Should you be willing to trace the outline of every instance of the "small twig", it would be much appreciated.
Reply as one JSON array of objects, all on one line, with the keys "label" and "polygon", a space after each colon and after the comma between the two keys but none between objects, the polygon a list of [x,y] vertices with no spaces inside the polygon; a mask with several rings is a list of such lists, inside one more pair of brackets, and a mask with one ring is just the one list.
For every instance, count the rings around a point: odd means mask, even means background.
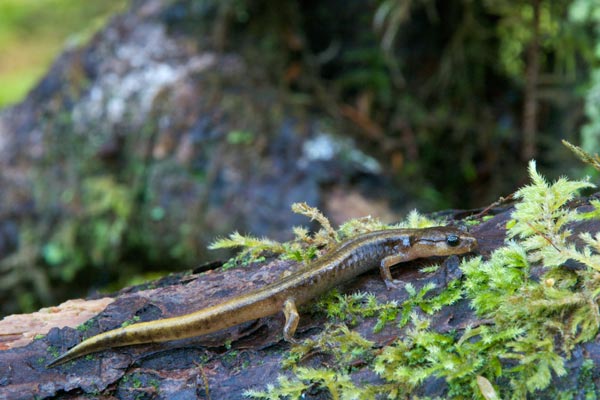
[{"label": "small twig", "polygon": [[486,319],[482,319],[471,322],[465,323],[458,325],[457,329],[465,329],[468,327],[475,329],[481,326],[488,325],[494,325],[495,323],[494,319],[490,318]]},{"label": "small twig", "polygon": [[384,349],[389,346],[397,340],[398,340],[398,336],[394,336],[382,344],[374,353],[377,357],[378,356],[382,354]]},{"label": "small twig", "polygon": [[211,400],[210,392],[209,387],[209,382],[207,377],[204,371],[204,369],[200,363],[195,363],[199,370],[202,378],[205,390],[206,398],[209,400]]},{"label": "small twig", "polygon": [[513,200],[514,196],[514,192],[505,197],[501,197],[496,201],[485,208],[480,212],[479,213],[474,215],[473,218],[479,218],[483,216],[488,213],[491,209],[495,207]]},{"label": "small twig", "polygon": [[543,238],[553,247],[559,252],[561,252],[561,251],[545,234],[541,232],[537,229],[530,223],[526,221],[524,221],[527,225],[539,235]]}]

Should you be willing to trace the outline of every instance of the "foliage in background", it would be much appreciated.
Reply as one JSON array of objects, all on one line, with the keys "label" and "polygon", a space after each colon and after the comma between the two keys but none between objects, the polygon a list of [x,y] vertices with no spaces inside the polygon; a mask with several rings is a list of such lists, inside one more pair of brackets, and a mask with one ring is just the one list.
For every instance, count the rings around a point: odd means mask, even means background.
[{"label": "foliage in background", "polygon": [[[296,101],[330,114],[332,130],[353,136],[376,156],[396,180],[388,187],[393,202],[404,205],[409,193],[415,197],[420,209],[480,206],[511,190],[523,174],[521,157],[523,104],[528,81],[528,53],[537,27],[539,31],[539,74],[536,87],[539,117],[537,143],[540,165],[564,172],[563,151],[556,139],[567,134],[574,143],[580,119],[581,103],[585,94],[587,123],[583,133],[583,147],[594,153],[600,136],[596,71],[600,52],[600,7],[595,0],[517,1],[372,0],[339,6],[339,2],[279,2],[276,8],[271,1],[165,0],[164,21],[168,29],[198,40],[200,47],[239,53],[258,66]],[[22,293],[27,310],[50,298],[48,287],[58,287],[72,280],[80,288],[87,285],[105,286],[111,278],[123,279],[123,270],[139,277],[143,261],[163,264],[194,260],[196,254],[188,239],[194,234],[194,220],[168,238],[181,244],[161,254],[155,245],[160,238],[151,230],[168,216],[169,205],[159,204],[149,210],[143,171],[147,166],[132,153],[126,171],[117,171],[95,163],[93,153],[81,154],[84,138],[73,138],[66,111],[60,110],[52,116],[57,143],[48,143],[56,152],[40,167],[35,196],[44,215],[37,221],[24,223],[19,254],[3,264],[17,293]],[[81,2],[70,0],[5,0],[0,5],[0,74],[7,64],[11,70],[27,71],[26,66],[38,65],[37,56],[49,57],[45,49],[57,50],[46,43],[32,46],[32,52],[27,51],[31,33],[63,43],[66,34],[84,25],[89,29],[77,40],[83,42],[111,13],[127,1]],[[241,126],[226,137],[233,143],[247,143],[256,130]],[[0,98],[14,92],[10,85],[22,85],[13,77],[4,85],[0,76]],[[95,282],[78,282],[88,267],[98,272]],[[287,249],[293,259],[311,258],[310,251]],[[51,186],[53,178],[67,183],[69,190]],[[52,163],[62,163],[67,176],[53,170]],[[539,24],[535,26],[535,5],[540,13]],[[27,266],[16,268],[17,260],[26,260]],[[74,92],[85,93],[85,83]],[[298,239],[307,231],[297,230]],[[77,102],[77,94],[67,102]],[[586,95],[591,78],[593,87]]]},{"label": "foliage in background", "polygon": [[[581,141],[583,149],[590,153],[597,152],[600,147],[600,68],[596,62],[591,70],[590,77],[590,85],[585,96],[585,114],[587,118],[587,122],[582,129],[582,136]],[[570,9],[569,19],[580,24],[585,24],[590,25],[592,33],[596,38],[600,37],[600,3],[592,0],[575,0]],[[600,43],[597,39],[589,49],[596,61],[600,59]]]},{"label": "foliage in background", "polygon": [[103,26],[109,16],[120,10],[127,4],[127,0],[82,1],[74,0],[2,0],[0,4],[0,108],[20,101],[43,75],[54,58],[58,55],[65,45],[73,46],[85,43],[90,36]]},{"label": "foliage in background", "polygon": [[[464,276],[460,281],[453,281],[445,291],[432,299],[417,295],[411,288],[415,307],[420,307],[426,314],[410,313],[410,326],[392,343],[380,348],[346,327],[344,323],[375,316],[379,319],[374,329],[380,329],[383,324],[397,322],[400,329],[408,322],[403,318],[397,321],[398,312],[392,314],[388,311],[398,307],[394,302],[379,304],[371,295],[330,296],[321,302],[332,321],[320,334],[293,347],[285,365],[291,372],[281,376],[276,384],[269,384],[265,391],[249,390],[246,394],[254,398],[277,399],[286,396],[298,398],[308,391],[314,393],[317,388],[334,398],[345,399],[387,398],[392,399],[410,397],[414,390],[431,384],[432,380],[443,379],[447,385],[447,396],[454,398],[508,398],[517,399],[542,395],[551,397],[594,396],[597,389],[590,372],[593,365],[585,360],[580,366],[580,379],[570,392],[561,392],[549,384],[567,373],[565,365],[576,345],[594,339],[600,328],[600,233],[593,237],[587,232],[579,236],[587,245],[579,248],[566,239],[573,239],[568,223],[598,217],[600,202],[593,202],[595,212],[581,214],[566,205],[580,190],[595,186],[587,181],[571,181],[563,178],[550,185],[536,170],[535,163],[531,161],[529,170],[532,183],[515,193],[518,200],[508,228],[506,246],[496,250],[486,262],[480,256],[464,261],[461,266]],[[469,301],[474,312],[483,322],[458,332],[440,333],[430,329],[431,320],[428,316],[463,297]],[[361,384],[352,374],[366,368],[372,370],[384,380],[381,384]],[[311,354],[328,354],[334,362],[325,368],[308,368],[300,364],[310,362]],[[565,265],[568,259],[577,259],[584,268],[570,268]],[[533,279],[534,269],[541,271],[541,277]]]},{"label": "foliage in background", "polygon": [[[189,265],[195,252],[186,236],[193,233],[181,231],[172,240],[147,229],[165,216],[149,199],[146,175],[149,167],[147,158],[135,152],[124,150],[127,168],[119,167],[110,173],[103,162],[95,154],[97,147],[88,143],[97,139],[92,135],[74,134],[73,120],[68,112],[43,120],[43,127],[48,133],[45,137],[44,154],[32,170],[33,199],[38,213],[20,228],[20,245],[16,252],[0,261],[0,271],[2,278],[0,301],[2,312],[11,313],[32,311],[43,305],[53,304],[59,298],[88,295],[90,290],[114,290],[164,275],[169,266]],[[132,145],[127,141],[123,142],[125,149]],[[64,287],[71,287],[68,294]],[[154,243],[160,239],[160,246]]]},{"label": "foliage in background", "polygon": [[[421,187],[426,189],[432,206],[436,209],[458,204],[463,205],[476,201],[491,202],[499,193],[509,193],[529,156],[522,157],[525,138],[525,104],[529,90],[535,90],[534,99],[537,104],[535,149],[544,166],[555,164],[554,171],[562,172],[569,159],[558,144],[561,137],[576,141],[579,121],[575,116],[581,108],[582,90],[595,75],[600,55],[597,44],[600,38],[599,4],[594,0],[486,1],[460,2],[383,0],[375,12],[374,25],[380,36],[382,50],[389,61],[388,73],[390,86],[382,93],[381,98],[393,98],[391,103],[384,104],[385,113],[371,113],[391,137],[399,138],[404,168],[398,172],[403,175],[414,173],[414,179],[425,181]],[[599,135],[599,130],[591,127],[600,115],[593,110],[598,107],[590,92],[586,106],[590,126],[584,130],[584,136]],[[540,65],[533,75],[528,68],[530,62],[528,52],[535,44]],[[537,6],[539,13],[539,25],[535,26],[534,11]]]},{"label": "foliage in background", "polygon": [[[21,311],[33,311],[43,304],[52,303],[56,287],[71,283],[87,268],[93,280],[114,274],[115,268],[124,268],[118,264],[126,250],[128,228],[134,204],[129,187],[116,183],[110,175],[85,178],[81,183],[81,187],[75,186],[70,190],[59,194],[62,207],[71,208],[77,203],[77,208],[70,219],[61,220],[48,209],[45,216],[23,225],[21,232],[19,251],[0,261],[0,270],[3,274],[1,287],[4,296],[11,296],[19,304],[9,303],[13,307],[18,306]],[[57,193],[47,188],[40,188],[46,202],[51,200],[47,197]]]},{"label": "foliage in background", "polygon": [[[270,14],[270,0],[219,2],[218,7],[210,0],[181,1],[192,15],[181,19],[183,25],[192,25],[194,10],[211,10],[221,18],[213,29],[220,34],[226,50],[237,51],[240,43],[247,43],[256,34],[263,52],[243,54],[272,62],[275,78],[288,84],[294,95],[311,97],[318,107],[331,115],[335,130],[354,137],[374,154],[396,180],[395,185],[417,198],[419,209],[430,210],[452,207],[472,207],[491,202],[500,194],[511,192],[516,182],[523,180],[523,167],[531,157],[522,150],[530,139],[540,165],[558,175],[571,160],[559,142],[563,137],[577,143],[584,96],[600,57],[597,50],[600,34],[596,0],[489,0],[469,1],[417,0],[377,0],[347,4],[340,8],[337,2],[280,2],[280,14]],[[526,113],[526,104],[535,103],[534,117]],[[590,125],[596,118],[588,97]]]},{"label": "foliage in background", "polygon": [[[79,271],[85,267],[107,268],[116,263],[121,255],[121,249],[131,216],[134,204],[131,191],[128,186],[115,182],[111,176],[100,176],[85,179],[81,188],[80,201],[81,212],[68,223],[59,225],[49,241],[44,245],[42,254],[44,262],[50,266],[52,271],[58,273],[61,280],[68,282],[72,280]],[[71,195],[67,194],[65,201],[69,201]]]}]

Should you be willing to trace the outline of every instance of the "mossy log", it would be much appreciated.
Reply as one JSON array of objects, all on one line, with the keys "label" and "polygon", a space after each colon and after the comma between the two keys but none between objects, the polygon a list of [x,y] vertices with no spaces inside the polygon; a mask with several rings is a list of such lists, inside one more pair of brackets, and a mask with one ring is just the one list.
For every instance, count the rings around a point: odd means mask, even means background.
[{"label": "mossy log", "polygon": [[[262,389],[269,383],[275,383],[282,372],[281,362],[291,345],[282,340],[283,315],[277,315],[242,325],[208,336],[167,343],[142,345],[102,351],[55,368],[46,368],[47,363],[86,337],[136,321],[145,321],[188,313],[242,292],[267,284],[297,265],[290,261],[272,260],[234,269],[221,270],[219,262],[202,266],[191,272],[168,276],[155,282],[127,288],[107,298],[68,304],[61,308],[47,309],[43,314],[30,314],[0,322],[0,369],[0,398],[13,399],[48,398],[67,399],[90,395],[102,398],[157,398],[242,399],[247,389]],[[394,278],[411,283],[418,289],[429,283],[436,283],[436,289],[427,296],[439,293],[450,280],[462,277],[458,257],[449,257],[436,272],[424,273],[419,270],[433,260],[422,260],[406,264],[393,270]],[[480,242],[478,253],[485,257],[504,244],[505,226],[513,208],[507,207],[485,211],[491,218],[471,229]],[[459,331],[480,324],[466,300],[461,300],[433,315],[431,329],[441,332]],[[408,296],[405,290],[387,290],[375,269],[338,289],[345,294],[357,291],[374,293],[379,301],[404,301]],[[556,379],[555,387],[574,388],[580,381],[581,366],[586,357],[598,365],[600,361],[600,342],[596,340],[577,347],[566,365],[568,374]],[[351,328],[381,347],[404,333],[391,323],[378,333],[373,333],[374,318],[365,318]],[[323,314],[311,313],[312,304],[302,309],[297,338],[304,339],[321,331],[326,320]],[[445,396],[447,388],[442,380],[434,380],[417,394],[424,396]],[[382,381],[376,374],[359,366],[351,375],[358,382],[376,384]],[[588,221],[572,226],[574,232],[600,232],[600,221]],[[328,366],[327,355],[314,354],[300,362],[315,366]],[[306,394],[306,398],[329,398],[324,390]],[[447,218],[458,219],[475,213],[447,212]],[[586,207],[587,201],[572,202],[572,207]],[[589,378],[599,387],[598,372]],[[52,326],[46,335],[38,335]]]}]

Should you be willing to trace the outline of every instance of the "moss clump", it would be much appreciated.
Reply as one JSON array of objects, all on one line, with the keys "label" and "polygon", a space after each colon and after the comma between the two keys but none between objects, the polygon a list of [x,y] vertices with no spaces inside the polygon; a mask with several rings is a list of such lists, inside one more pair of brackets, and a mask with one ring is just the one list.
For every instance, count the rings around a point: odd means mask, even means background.
[{"label": "moss clump", "polygon": [[136,323],[140,322],[141,318],[139,318],[141,317],[136,315],[131,318],[125,321],[121,324],[121,328],[123,328]]},{"label": "moss clump", "polygon": [[294,203],[291,210],[318,222],[323,228],[311,235],[306,227],[294,227],[293,232],[295,237],[292,241],[283,243],[266,238],[259,238],[234,232],[227,238],[222,238],[215,241],[210,245],[208,249],[242,248],[239,253],[225,264],[225,269],[237,265],[244,265],[262,260],[265,254],[276,254],[282,259],[292,260],[306,263],[311,261],[317,254],[319,249],[333,246],[346,239],[365,232],[403,227],[418,228],[441,225],[444,221],[438,221],[425,217],[415,211],[411,212],[405,222],[393,225],[385,224],[376,218],[368,217],[350,220],[340,226],[337,231],[333,229],[329,221],[317,208],[311,207],[304,203]]},{"label": "moss clump", "polygon": [[[366,294],[343,296],[335,292],[322,302],[327,313],[334,322],[318,335],[293,348],[285,365],[290,368],[292,376],[280,376],[277,385],[268,385],[265,391],[247,390],[247,396],[267,399],[296,398],[317,388],[329,392],[333,399],[388,398],[404,398],[433,379],[443,379],[447,386],[447,396],[454,398],[520,398],[558,391],[549,387],[552,379],[566,374],[565,363],[575,345],[593,339],[600,328],[599,298],[600,294],[600,236],[586,233],[579,236],[585,245],[578,248],[573,244],[569,224],[583,219],[598,218],[600,202],[593,202],[594,212],[580,213],[567,207],[567,203],[575,197],[580,189],[594,187],[588,181],[572,181],[562,178],[551,185],[537,172],[533,161],[529,168],[532,183],[516,193],[517,203],[508,226],[506,245],[496,250],[487,261],[479,257],[462,262],[463,279],[451,282],[448,288],[433,300],[424,297],[430,287],[425,287],[418,292],[409,286],[407,290],[412,291],[409,306],[392,303],[378,304],[373,296]],[[468,300],[481,323],[459,332],[440,333],[430,329],[430,318],[413,312],[417,307],[432,313],[460,298]],[[378,317],[377,329],[394,320],[400,325],[410,322],[402,337],[380,349],[341,325],[340,321],[354,323],[357,319],[370,316]],[[336,362],[326,368],[307,368],[298,366],[308,353],[316,351],[330,354]],[[355,355],[361,359],[360,367],[378,375],[383,381],[379,384],[359,384],[351,377],[357,366]],[[597,389],[589,373],[582,369],[579,388],[592,397]],[[564,265],[571,260],[578,262],[577,268],[569,268]]]}]

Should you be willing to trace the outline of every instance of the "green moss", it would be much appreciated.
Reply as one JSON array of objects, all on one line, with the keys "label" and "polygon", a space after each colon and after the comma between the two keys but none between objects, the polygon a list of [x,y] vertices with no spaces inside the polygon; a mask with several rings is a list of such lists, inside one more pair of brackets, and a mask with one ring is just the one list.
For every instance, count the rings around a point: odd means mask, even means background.
[{"label": "green moss", "polygon": [[57,358],[60,354],[59,349],[54,346],[48,346],[47,351],[52,357],[53,358]]},{"label": "green moss", "polygon": [[321,249],[337,245],[340,241],[350,238],[359,234],[377,230],[400,228],[420,228],[443,225],[443,221],[428,218],[413,210],[404,222],[393,225],[385,224],[376,218],[368,217],[352,219],[341,225],[337,231],[333,229],[329,221],[317,208],[311,207],[304,203],[293,203],[292,211],[316,221],[323,227],[311,236],[307,228],[294,226],[293,231],[295,237],[292,241],[283,243],[266,238],[259,238],[234,232],[227,238],[218,239],[210,245],[208,249],[219,249],[242,248],[236,256],[225,263],[223,267],[227,269],[240,265],[245,266],[255,262],[264,261],[264,254],[273,254],[284,260],[290,260],[307,263],[313,260]]},{"label": "green moss", "polygon": [[86,332],[93,324],[93,319],[90,319],[76,327],[76,331],[77,330],[81,332]]},{"label": "green moss", "polygon": [[242,256],[237,256],[230,259],[221,266],[221,269],[224,271],[233,268],[240,267],[238,266],[246,267],[254,263],[260,263],[265,261],[267,257],[261,256],[252,256],[251,254],[247,254]]},{"label": "green moss", "polygon": [[582,363],[580,375],[578,381],[577,387],[572,390],[572,395],[574,396],[579,393],[580,393],[585,400],[596,400],[598,397],[598,388],[595,382],[593,374],[595,367],[593,360],[587,359]]},{"label": "green moss", "polygon": [[223,267],[230,268],[238,264],[245,265],[264,259],[264,254],[278,254],[280,258],[304,262],[310,261],[317,253],[318,248],[337,243],[339,239],[336,232],[331,226],[328,220],[316,208],[310,207],[304,203],[296,203],[291,206],[294,212],[305,215],[311,219],[317,220],[324,228],[311,237],[305,227],[293,227],[295,238],[292,242],[282,243],[266,238],[259,238],[234,232],[227,238],[218,239],[210,245],[209,249],[233,248],[238,247],[242,249],[235,258],[228,261]]},{"label": "green moss", "polygon": [[152,378],[153,379],[149,379],[148,383],[154,390],[158,392],[160,386],[160,382],[158,379]]},{"label": "green moss", "polygon": [[139,322],[141,318],[140,317],[136,315],[137,316],[134,316],[128,320],[124,321],[121,325],[121,327],[125,327],[135,323]]},{"label": "green moss", "polygon": [[235,361],[239,356],[239,351],[235,350],[230,350],[222,357],[223,361],[228,362],[230,363]]},{"label": "green moss", "polygon": [[256,135],[252,132],[240,130],[234,130],[227,133],[226,139],[229,143],[235,145],[250,145],[254,140]]},{"label": "green moss", "polygon": [[134,376],[133,380],[132,381],[132,387],[134,388],[138,388],[142,387],[142,382],[139,378],[138,376]]},{"label": "green moss", "polygon": [[[538,173],[532,161],[529,170],[532,183],[516,192],[517,203],[508,226],[506,245],[494,251],[488,260],[478,257],[463,261],[461,265],[464,277],[449,283],[447,288],[434,298],[426,297],[434,286],[428,285],[419,290],[407,284],[408,300],[401,305],[394,302],[378,303],[372,294],[342,295],[334,291],[318,303],[332,322],[320,334],[292,348],[283,365],[291,370],[291,374],[280,376],[276,385],[268,385],[264,391],[246,391],[247,396],[266,399],[297,398],[316,387],[328,393],[333,398],[404,398],[433,378],[442,379],[447,383],[447,396],[451,398],[524,398],[545,392],[558,398],[569,397],[569,393],[554,393],[555,389],[549,388],[552,379],[566,374],[565,363],[575,345],[593,339],[600,328],[599,298],[600,294],[600,234],[595,236],[585,233],[579,236],[586,245],[576,248],[570,241],[572,235],[568,224],[584,219],[598,218],[600,202],[593,202],[594,211],[580,214],[566,206],[580,190],[594,186],[586,181],[572,181],[562,178],[551,185]],[[431,329],[429,316],[462,298],[468,300],[474,312],[483,323],[460,331],[440,333]],[[377,317],[375,331],[392,322],[406,327],[401,338],[382,348],[375,348],[374,344],[348,329],[344,323],[355,324],[360,318]],[[308,368],[300,366],[307,355],[316,352],[328,355],[334,360],[328,368]],[[375,373],[384,381],[378,385],[361,384],[351,377],[358,365]],[[595,398],[595,386],[588,376],[594,365],[583,365],[580,379],[587,398]],[[575,260],[584,267],[574,270],[563,267],[566,260]],[[540,274],[539,279],[532,279],[533,268]]]},{"label": "green moss", "polygon": [[204,354],[200,355],[198,361],[195,363],[198,365],[202,365],[206,364],[210,361],[211,357],[206,353],[202,353]]},{"label": "green moss", "polygon": [[74,218],[66,220],[56,225],[48,238],[37,237],[32,232],[32,237],[28,238],[28,246],[40,254],[32,264],[49,275],[45,279],[53,278],[65,282],[72,282],[83,269],[90,266],[102,267],[116,264],[121,256],[127,230],[134,207],[133,193],[128,186],[120,183],[110,176],[96,176],[83,179],[82,187],[75,201],[73,192],[62,194],[60,202],[67,209],[76,202],[81,210]]},{"label": "green moss", "polygon": [[370,389],[359,389],[353,383],[349,374],[331,369],[327,368],[316,369],[312,368],[298,367],[295,371],[296,379],[290,379],[285,376],[279,376],[277,387],[271,384],[267,385],[266,391],[246,390],[244,395],[250,397],[262,399],[278,400],[283,398],[298,399],[304,397],[304,393],[309,390],[314,391],[314,388],[319,388],[327,391],[333,400],[342,399],[365,398]]}]

